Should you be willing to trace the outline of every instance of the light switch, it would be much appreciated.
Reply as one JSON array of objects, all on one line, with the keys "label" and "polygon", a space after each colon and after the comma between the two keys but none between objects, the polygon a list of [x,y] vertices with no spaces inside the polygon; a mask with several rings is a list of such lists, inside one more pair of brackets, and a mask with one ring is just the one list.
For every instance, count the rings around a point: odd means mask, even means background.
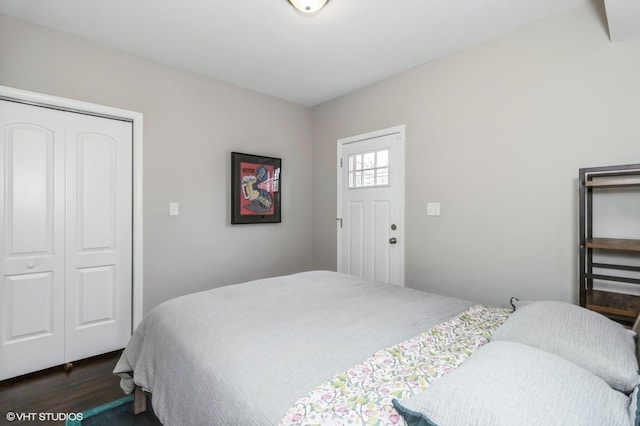
[{"label": "light switch", "polygon": [[430,216],[439,216],[440,214],[440,203],[438,202],[428,202],[427,205],[427,215]]},{"label": "light switch", "polygon": [[169,202],[169,216],[178,216],[179,214],[179,203],[177,202]]}]

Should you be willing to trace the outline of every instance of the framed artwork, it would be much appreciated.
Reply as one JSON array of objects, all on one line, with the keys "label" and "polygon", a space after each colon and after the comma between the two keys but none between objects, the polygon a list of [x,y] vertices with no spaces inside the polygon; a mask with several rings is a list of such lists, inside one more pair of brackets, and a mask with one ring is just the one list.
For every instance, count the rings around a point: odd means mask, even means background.
[{"label": "framed artwork", "polygon": [[281,159],[270,157],[232,152],[231,157],[231,224],[277,223],[281,223]]}]

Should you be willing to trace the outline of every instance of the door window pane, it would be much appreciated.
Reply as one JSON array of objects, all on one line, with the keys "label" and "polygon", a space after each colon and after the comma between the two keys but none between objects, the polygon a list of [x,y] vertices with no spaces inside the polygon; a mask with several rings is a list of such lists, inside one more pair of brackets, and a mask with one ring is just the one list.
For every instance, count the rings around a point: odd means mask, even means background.
[{"label": "door window pane", "polygon": [[383,186],[389,186],[389,149],[383,149],[378,151],[350,154],[348,159],[349,169],[349,189]]},{"label": "door window pane", "polygon": [[389,165],[388,162],[388,157],[389,151],[387,150],[384,150],[376,152],[376,156],[377,158],[376,163],[377,167],[386,167]]},{"label": "door window pane", "polygon": [[382,167],[384,168],[380,168],[376,169],[376,186],[380,186],[387,185],[389,184],[389,180],[388,169],[387,167]]}]

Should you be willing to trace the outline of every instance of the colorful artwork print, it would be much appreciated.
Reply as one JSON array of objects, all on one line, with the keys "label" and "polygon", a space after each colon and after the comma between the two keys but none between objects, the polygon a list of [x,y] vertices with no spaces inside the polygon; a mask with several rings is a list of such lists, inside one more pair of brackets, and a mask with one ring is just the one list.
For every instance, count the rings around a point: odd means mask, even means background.
[{"label": "colorful artwork print", "polygon": [[274,215],[274,198],[273,194],[277,191],[277,178],[273,179],[276,173],[272,165],[264,165],[241,162],[240,164],[242,184],[241,189],[243,198],[245,201],[241,203],[240,215]]},{"label": "colorful artwork print", "polygon": [[231,199],[231,224],[276,223],[281,222],[280,210],[281,184],[280,174],[281,170],[281,160],[277,158],[238,153],[232,152]]}]

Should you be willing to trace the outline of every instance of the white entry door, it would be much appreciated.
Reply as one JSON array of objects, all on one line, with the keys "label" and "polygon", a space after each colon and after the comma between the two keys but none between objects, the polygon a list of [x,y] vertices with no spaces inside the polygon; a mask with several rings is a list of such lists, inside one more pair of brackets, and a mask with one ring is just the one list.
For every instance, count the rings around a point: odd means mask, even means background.
[{"label": "white entry door", "polygon": [[404,286],[404,260],[403,249],[404,245],[403,200],[403,161],[404,127],[402,126],[337,141],[339,161],[338,184],[338,271],[378,281]]},{"label": "white entry door", "polygon": [[33,371],[124,347],[131,333],[132,132],[130,123],[0,100],[0,223],[2,227],[0,248],[0,380]]}]

